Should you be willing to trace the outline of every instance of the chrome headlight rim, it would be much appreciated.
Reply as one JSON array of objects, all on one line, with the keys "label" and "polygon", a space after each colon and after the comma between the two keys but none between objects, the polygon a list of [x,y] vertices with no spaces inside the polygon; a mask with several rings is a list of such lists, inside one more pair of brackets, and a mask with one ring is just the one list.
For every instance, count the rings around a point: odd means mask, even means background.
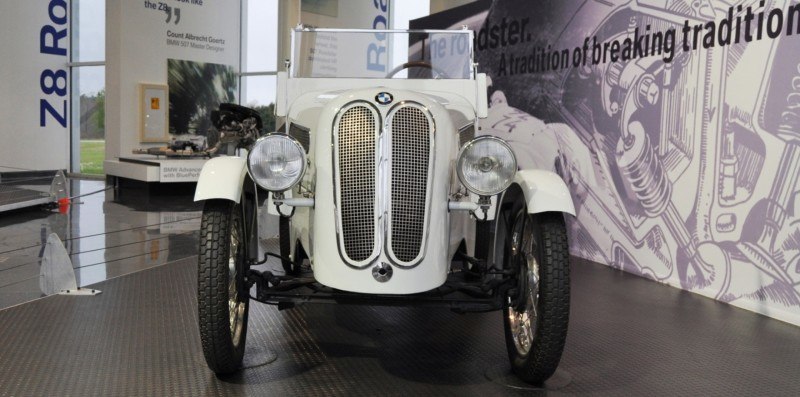
[{"label": "chrome headlight rim", "polygon": [[[514,175],[516,174],[518,165],[514,152],[508,143],[504,140],[498,137],[489,135],[481,135],[470,140],[461,147],[458,153],[456,164],[457,173],[460,183],[469,191],[480,196],[492,196],[504,192],[513,183]],[[507,149],[513,163],[513,173],[503,186],[495,191],[487,191],[478,189],[465,182],[466,179],[463,172],[464,153],[472,146],[484,140],[490,140],[499,143]]]},{"label": "chrome headlight rim", "polygon": [[[278,193],[288,191],[300,183],[304,176],[308,166],[308,158],[305,150],[302,144],[295,138],[283,132],[273,132],[263,136],[256,141],[248,152],[247,159],[247,168],[251,179],[260,187],[268,191]],[[296,147],[302,158],[301,167],[302,167],[296,179],[281,189],[273,189],[260,183],[259,179],[255,177],[252,167],[251,157],[255,152],[259,144],[263,144],[269,139],[273,139],[278,138],[285,139],[292,143]]]}]

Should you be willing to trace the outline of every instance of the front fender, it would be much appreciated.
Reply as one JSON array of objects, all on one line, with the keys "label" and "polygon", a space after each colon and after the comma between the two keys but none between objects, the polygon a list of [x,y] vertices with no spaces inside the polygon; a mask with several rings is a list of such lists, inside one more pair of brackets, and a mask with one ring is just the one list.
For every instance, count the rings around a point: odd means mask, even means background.
[{"label": "front fender", "polygon": [[514,181],[521,189],[524,195],[527,206],[528,212],[532,214],[552,211],[568,213],[574,216],[575,212],[574,205],[568,188],[566,184],[560,176],[550,171],[532,169],[517,171]]},{"label": "front fender", "polygon": [[246,158],[231,156],[213,158],[206,162],[201,171],[195,192],[194,201],[198,201],[210,199],[226,199],[239,203],[242,193],[244,181],[247,174]]}]

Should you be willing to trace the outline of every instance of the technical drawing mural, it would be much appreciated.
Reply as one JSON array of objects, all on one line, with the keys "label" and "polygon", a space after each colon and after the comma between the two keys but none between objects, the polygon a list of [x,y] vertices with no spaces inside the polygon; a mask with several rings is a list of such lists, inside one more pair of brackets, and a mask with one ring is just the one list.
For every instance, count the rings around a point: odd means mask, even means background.
[{"label": "technical drawing mural", "polygon": [[[582,46],[587,38],[596,38],[597,43],[632,41],[644,33],[677,31],[676,49],[686,20],[694,24],[745,17],[747,7],[760,11],[779,8],[785,17],[799,1],[759,1],[661,0],[563,0],[543,1],[495,0],[481,19],[469,21],[476,34],[475,48],[480,70],[490,74],[490,119],[482,123],[483,133],[496,134],[527,146],[517,152],[522,167],[530,165],[556,170],[571,185],[578,214],[571,227],[573,254],[800,325],[800,67],[800,34],[772,36],[753,40],[674,52],[667,62],[667,39],[656,43],[662,53],[638,58],[532,71],[541,54]],[[800,29],[800,11],[783,25]],[[451,27],[463,22],[451,20]]]}]

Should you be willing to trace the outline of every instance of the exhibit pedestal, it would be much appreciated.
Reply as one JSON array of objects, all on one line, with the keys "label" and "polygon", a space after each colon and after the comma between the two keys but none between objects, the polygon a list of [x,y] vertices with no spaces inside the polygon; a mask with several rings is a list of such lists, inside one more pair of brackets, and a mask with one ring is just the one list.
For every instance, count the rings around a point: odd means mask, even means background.
[{"label": "exhibit pedestal", "polygon": [[134,156],[130,157],[122,157],[117,160],[104,160],[104,167],[106,175],[115,177],[131,179],[146,182],[174,183],[183,182],[197,182],[202,168],[205,163],[208,159],[204,158],[200,159],[183,159],[155,158],[151,156],[145,156],[139,157]]}]

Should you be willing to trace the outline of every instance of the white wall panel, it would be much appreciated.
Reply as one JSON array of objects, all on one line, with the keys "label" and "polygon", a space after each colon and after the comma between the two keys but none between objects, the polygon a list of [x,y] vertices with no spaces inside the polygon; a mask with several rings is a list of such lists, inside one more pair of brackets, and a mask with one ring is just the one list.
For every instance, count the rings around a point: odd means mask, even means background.
[{"label": "white wall panel", "polygon": [[[198,0],[186,1],[173,0],[145,1],[107,0],[106,6],[107,18],[106,49],[107,64],[106,81],[107,96],[106,109],[106,159],[110,160],[131,155],[132,149],[147,146],[139,142],[139,94],[138,87],[139,83],[167,84],[167,60],[174,59],[229,65],[239,70],[240,10],[240,0],[202,1]],[[190,37],[207,37],[208,39],[186,39]],[[170,8],[171,12],[163,9],[163,4]]]},{"label": "white wall panel", "polygon": [[26,1],[3,1],[0,6],[0,95],[0,171],[11,171],[7,167],[41,170],[66,169],[69,163],[69,109],[68,104],[70,79],[67,64],[69,60],[69,0],[30,0]]}]

